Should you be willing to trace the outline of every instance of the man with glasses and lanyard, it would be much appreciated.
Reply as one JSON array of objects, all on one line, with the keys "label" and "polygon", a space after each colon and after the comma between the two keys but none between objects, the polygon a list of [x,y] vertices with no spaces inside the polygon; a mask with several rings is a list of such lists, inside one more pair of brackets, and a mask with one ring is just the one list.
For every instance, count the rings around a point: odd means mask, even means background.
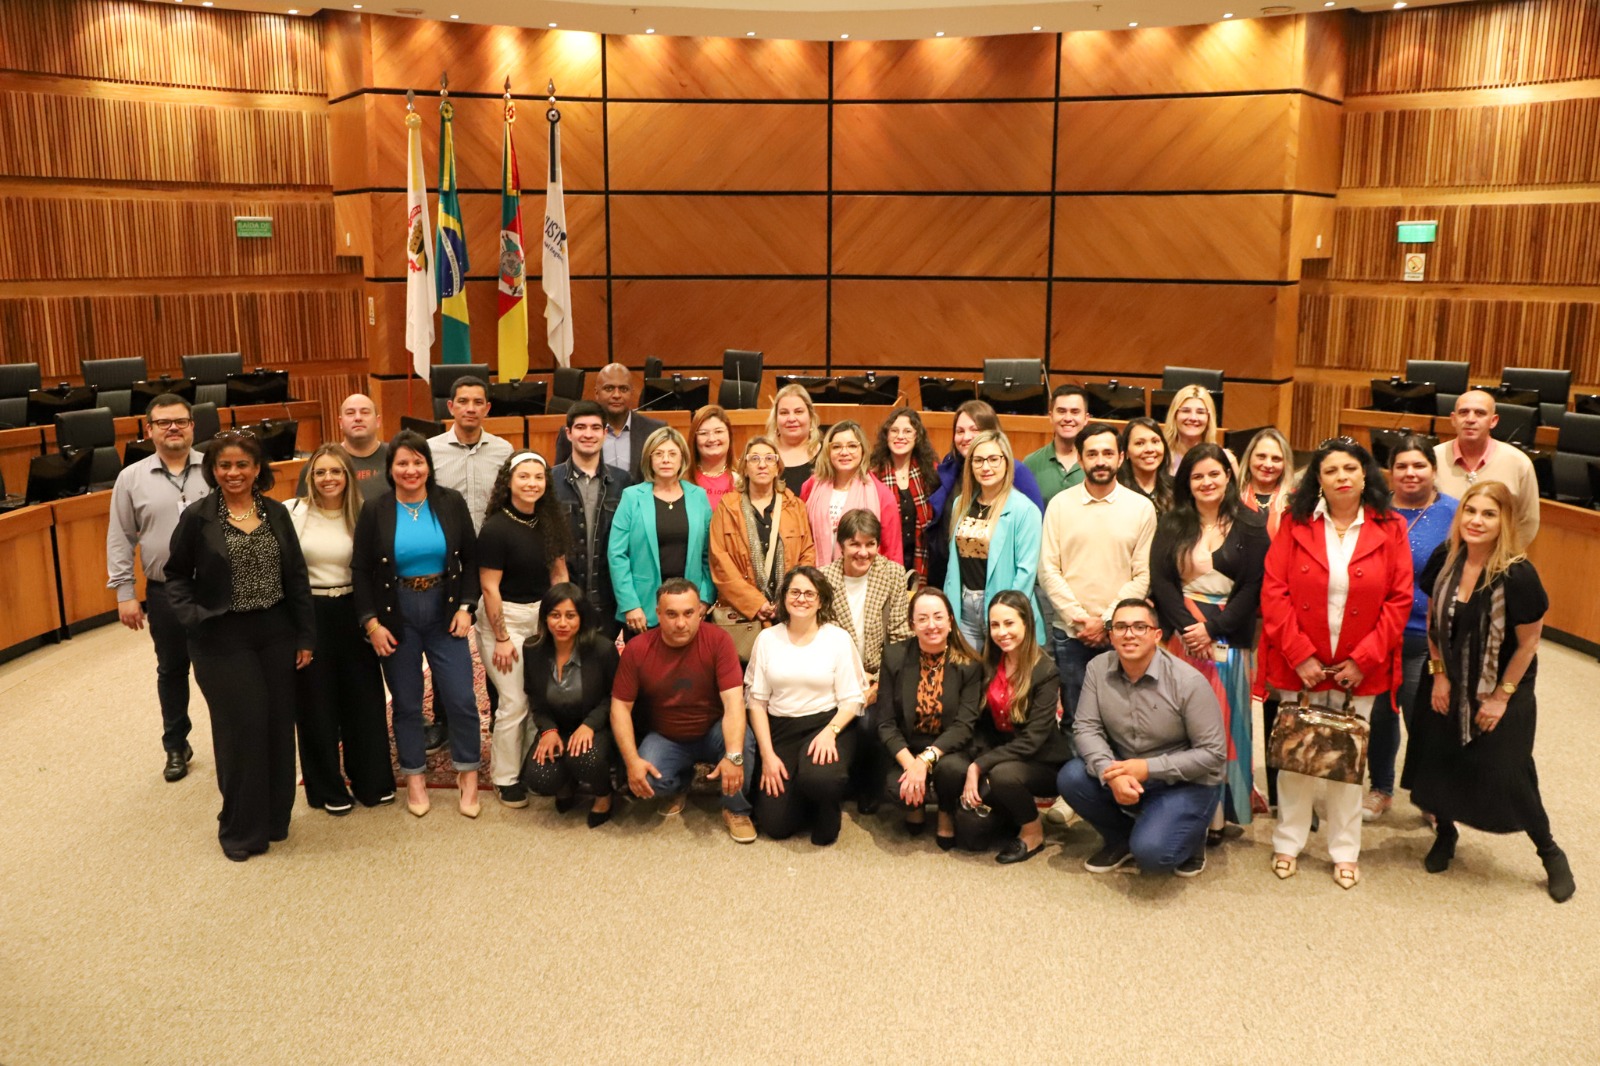
[{"label": "man with glasses and lanyard", "polygon": [[[192,725],[188,714],[190,665],[186,633],[173,614],[166,595],[164,578],[171,538],[183,509],[211,492],[200,471],[202,454],[193,448],[194,430],[190,404],[179,396],[165,393],[154,398],[146,409],[146,435],[155,443],[156,453],[122,470],[114,485],[107,536],[108,587],[117,592],[119,622],[135,631],[148,624],[157,656],[157,689],[163,719],[164,779],[171,783],[185,778],[193,751],[187,740]],[[143,605],[137,600],[134,567],[135,547],[146,578],[146,598]]]}]

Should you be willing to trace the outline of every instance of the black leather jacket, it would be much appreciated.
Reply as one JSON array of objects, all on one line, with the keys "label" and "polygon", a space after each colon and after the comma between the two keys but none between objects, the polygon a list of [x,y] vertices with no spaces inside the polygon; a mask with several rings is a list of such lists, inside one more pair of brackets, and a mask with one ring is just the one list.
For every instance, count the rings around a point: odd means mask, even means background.
[{"label": "black leather jacket", "polygon": [[623,489],[630,484],[625,471],[601,463],[600,476],[602,489],[596,512],[593,560],[588,557],[588,533],[582,499],[577,486],[577,474],[569,462],[562,462],[553,469],[552,476],[556,497],[567,515],[572,536],[572,545],[567,561],[569,580],[586,590],[590,601],[601,619],[613,620],[617,609],[607,557],[610,531]]}]

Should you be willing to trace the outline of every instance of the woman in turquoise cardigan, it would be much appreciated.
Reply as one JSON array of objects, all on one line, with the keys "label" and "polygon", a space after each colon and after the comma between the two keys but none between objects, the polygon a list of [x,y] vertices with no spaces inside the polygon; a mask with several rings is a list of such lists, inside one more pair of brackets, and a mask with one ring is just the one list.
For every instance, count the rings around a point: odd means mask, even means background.
[{"label": "woman in turquoise cardigan", "polygon": [[617,617],[634,634],[656,625],[656,590],[668,578],[683,577],[696,584],[706,605],[716,600],[708,563],[708,549],[711,512],[707,492],[686,479],[688,447],[682,435],[668,426],[653,431],[644,443],[639,462],[648,479],[623,490],[611,528],[608,547],[609,566],[617,605]]},{"label": "woman in turquoise cardigan", "polygon": [[1046,632],[1037,598],[1036,585],[1042,535],[1042,516],[1038,507],[1014,486],[1015,459],[1007,437],[999,430],[983,431],[973,442],[950,514],[950,563],[946,571],[944,591],[957,610],[959,629],[975,649],[985,647],[989,604],[1000,591],[1011,589],[1024,594],[1033,606],[1035,636],[1043,645]]}]

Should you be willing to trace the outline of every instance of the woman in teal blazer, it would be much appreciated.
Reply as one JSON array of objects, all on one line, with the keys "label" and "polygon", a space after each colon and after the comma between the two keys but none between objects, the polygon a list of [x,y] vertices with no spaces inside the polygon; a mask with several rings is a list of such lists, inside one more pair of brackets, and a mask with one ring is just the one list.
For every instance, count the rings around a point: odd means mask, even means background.
[{"label": "woman in teal blazer", "polygon": [[648,479],[623,490],[611,527],[608,548],[609,565],[617,606],[617,617],[634,634],[656,625],[656,591],[666,579],[683,576],[699,588],[702,601],[709,606],[716,599],[707,559],[711,510],[706,491],[685,479],[687,446],[683,436],[669,426],[652,431],[642,448],[640,464]]},{"label": "woman in teal blazer", "polygon": [[983,649],[988,635],[988,605],[999,592],[1012,588],[1026,596],[1033,607],[1035,633],[1042,645],[1047,632],[1035,591],[1042,538],[1042,516],[1038,507],[1022,492],[1014,490],[1013,473],[1016,463],[1007,437],[999,430],[983,431],[973,442],[950,515],[950,563],[946,571],[944,591],[957,610],[960,631],[976,649]]}]

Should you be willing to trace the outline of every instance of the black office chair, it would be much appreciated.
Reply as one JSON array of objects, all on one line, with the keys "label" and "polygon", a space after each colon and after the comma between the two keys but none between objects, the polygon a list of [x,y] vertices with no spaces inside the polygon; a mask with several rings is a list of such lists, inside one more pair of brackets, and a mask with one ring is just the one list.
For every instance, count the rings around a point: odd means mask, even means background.
[{"label": "black office chair", "polygon": [[157,453],[156,443],[153,439],[141,437],[130,441],[125,445],[123,454],[122,468],[125,469]]},{"label": "black office chair", "polygon": [[1092,419],[1127,420],[1146,415],[1146,391],[1143,387],[1123,384],[1114,378],[1106,382],[1090,382],[1083,385],[1087,396],[1088,413]]},{"label": "black office chair", "polygon": [[728,349],[723,352],[723,378],[718,396],[720,405],[729,410],[753,409],[757,407],[764,363],[763,352]]},{"label": "black office chair", "polygon": [[67,412],[56,416],[55,422],[57,443],[63,450],[76,453],[85,450],[93,451],[90,463],[89,487],[92,492],[111,487],[122,467],[122,461],[116,450],[114,418],[109,408],[101,407],[85,411]]},{"label": "black office chair", "polygon": [[13,364],[0,364],[0,428],[26,426],[28,413],[27,398],[29,393],[40,389],[42,382],[39,363],[17,363]]},{"label": "black office chair", "polygon": [[196,447],[213,439],[221,430],[217,404],[209,402],[193,404],[191,412],[194,424],[194,442]]},{"label": "black office chair", "polygon": [[241,427],[254,433],[260,442],[266,461],[270,463],[286,461],[294,458],[298,429],[298,420],[274,420],[268,419],[251,426]]},{"label": "black office chair", "polygon": [[206,402],[226,406],[228,374],[243,374],[242,354],[237,352],[184,355],[180,361],[183,374],[195,382],[195,402]]},{"label": "black office chair", "polygon": [[1556,452],[1550,457],[1552,482],[1550,495],[1560,501],[1591,507],[1595,500],[1589,478],[1589,467],[1600,458],[1600,415],[1567,412],[1560,425]]},{"label": "black office chair", "polygon": [[641,408],[648,408],[652,410],[675,410],[693,412],[710,403],[710,379],[706,377],[687,377],[680,373],[674,373],[664,378],[646,378],[643,384]]},{"label": "black office chair", "polygon": [[1506,367],[1502,373],[1502,385],[1507,388],[1521,390],[1530,390],[1538,393],[1539,424],[1559,427],[1567,408],[1573,375],[1571,370],[1559,369]]},{"label": "black office chair", "polygon": [[148,379],[147,363],[142,357],[84,361],[81,365],[85,384],[95,388],[99,406],[109,408],[114,417],[125,417],[131,414],[131,390],[134,383]]},{"label": "black office chair", "polygon": [[28,504],[42,503],[81,494],[89,490],[94,453],[89,448],[73,451],[60,451],[33,458],[30,462],[25,498]]},{"label": "black office chair", "polygon": [[1430,382],[1437,387],[1435,413],[1439,415],[1452,414],[1457,397],[1469,388],[1470,363],[1462,361],[1408,360],[1405,364],[1405,379],[1412,382]]},{"label": "black office chair", "polygon": [[1437,414],[1437,386],[1430,382],[1406,382],[1395,376],[1388,378],[1375,378],[1370,381],[1372,401],[1368,409],[1382,412],[1419,414],[1432,416]]},{"label": "black office chair", "polygon": [[664,376],[664,364],[662,358],[655,356],[647,356],[644,361],[643,377],[648,378],[658,378]]},{"label": "black office chair", "polygon": [[792,385],[798,385],[805,389],[814,404],[834,404],[845,402],[840,397],[838,378],[829,376],[803,375],[778,375],[775,379],[775,388],[779,391]]},{"label": "black office chair", "polygon": [[1500,418],[1491,431],[1491,435],[1495,440],[1532,447],[1535,441],[1535,434],[1538,423],[1538,409],[1533,406],[1514,404],[1498,404],[1496,410]]},{"label": "black office chair", "polygon": [[964,403],[976,398],[978,382],[971,379],[947,377],[918,376],[922,408],[926,411],[954,412]]},{"label": "black office chair", "polygon": [[999,414],[1048,415],[1048,385],[1044,373],[1042,361],[1033,359],[984,359],[983,374],[976,391],[977,397],[988,403]]},{"label": "black office chair", "polygon": [[185,377],[173,378],[168,375],[164,375],[154,380],[133,382],[130,391],[130,415],[142,416],[156,397],[163,395],[175,395],[192,403],[196,398],[196,387],[192,379]]},{"label": "black office chair", "polygon": [[557,367],[554,371],[545,410],[546,414],[565,415],[574,403],[582,400],[585,386],[586,370],[581,368]]},{"label": "black office chair", "polygon": [[[1223,371],[1179,366],[1164,366],[1161,387],[1152,397],[1152,417],[1164,420],[1166,406],[1170,405],[1172,395],[1182,388],[1193,385],[1205,388],[1212,398],[1219,426],[1224,423],[1224,390],[1225,376]],[[1154,412],[1156,402],[1163,403],[1162,414],[1157,416]]]},{"label": "black office chair", "polygon": [[430,367],[430,381],[434,419],[440,422],[450,417],[446,403],[450,397],[450,387],[454,381],[463,376],[474,376],[488,384],[490,377],[488,364],[435,364]]}]

